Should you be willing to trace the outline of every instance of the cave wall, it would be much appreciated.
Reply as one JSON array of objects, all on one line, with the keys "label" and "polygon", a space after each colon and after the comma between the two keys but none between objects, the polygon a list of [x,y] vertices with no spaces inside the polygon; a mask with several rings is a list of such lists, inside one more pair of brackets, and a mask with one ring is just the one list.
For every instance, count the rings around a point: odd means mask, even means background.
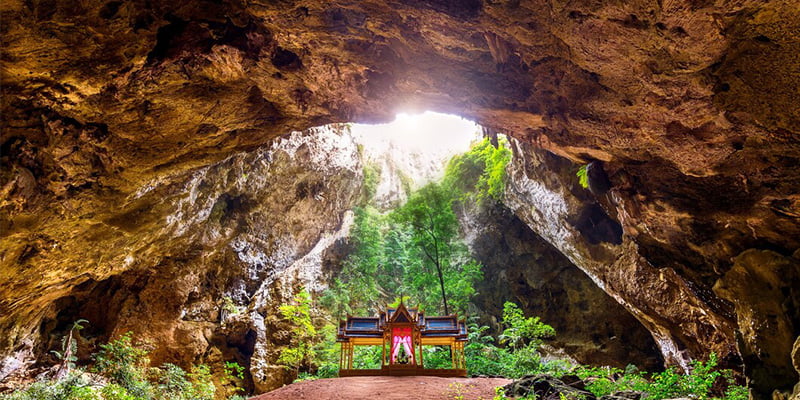
[{"label": "cave wall", "polygon": [[[667,361],[681,365],[715,350],[732,367],[743,361],[750,377],[772,364],[758,351],[744,350],[735,337],[747,332],[751,295],[725,301],[726,295],[750,288],[713,292],[716,282],[734,268],[733,259],[749,249],[771,251],[787,259],[800,247],[800,162],[800,103],[794,101],[800,85],[800,9],[793,0],[592,2],[539,0],[255,1],[95,1],[11,0],[0,5],[2,91],[0,242],[0,327],[3,355],[29,347],[31,329],[53,302],[89,279],[99,282],[127,268],[127,255],[152,254],[131,242],[152,242],[150,249],[160,248],[158,223],[174,210],[136,198],[154,184],[173,185],[194,171],[220,161],[238,151],[251,151],[283,133],[331,122],[388,120],[397,109],[452,112],[475,120],[491,130],[506,132],[520,141],[513,176],[515,213],[630,311],[653,333]],[[593,199],[574,186],[574,164],[601,161],[611,189]],[[778,324],[798,336],[793,291],[769,291],[791,324]],[[790,390],[793,379],[780,373],[775,381],[758,383],[757,394],[765,398],[772,389]],[[595,220],[605,223],[604,233],[589,240]],[[790,349],[781,347],[780,365],[789,365]],[[748,342],[767,346],[770,337]]]},{"label": "cave wall", "polygon": [[500,324],[505,301],[511,301],[518,304],[527,316],[537,316],[556,330],[556,337],[546,344],[582,364],[612,366],[624,369],[629,363],[648,371],[660,370],[665,362],[649,331],[621,305],[597,286],[592,280],[557,249],[540,237],[501,203],[488,201],[485,205],[466,207],[459,216],[471,253],[484,267],[484,279],[475,286],[477,293],[473,301],[477,308],[481,323],[491,327],[498,334],[502,332]]},{"label": "cave wall", "polygon": [[[591,175],[588,190],[579,186],[575,174],[578,166],[552,153],[532,148],[528,144],[512,140],[515,156],[509,169],[511,175],[505,201],[523,221],[591,277],[601,288],[629,310],[653,335],[667,362],[688,369],[689,360],[705,357],[712,352],[716,353],[724,366],[744,370],[756,396],[768,397],[777,388],[789,392],[798,375],[789,358],[792,338],[797,336],[798,311],[796,290],[798,259],[768,250],[747,249],[748,242],[738,242],[731,248],[732,266],[719,259],[713,267],[727,270],[705,271],[696,264],[692,270],[682,263],[688,257],[718,250],[719,244],[694,232],[684,232],[685,225],[661,226],[662,232],[682,242],[688,239],[677,234],[694,234],[693,254],[680,254],[671,246],[644,249],[640,242],[651,246],[649,232],[640,234],[631,224],[641,228],[640,219],[648,216],[631,213],[629,192],[637,189],[624,183],[628,178],[623,170],[610,177],[611,187],[605,192],[597,192],[598,183],[609,179],[604,171],[593,183]],[[685,214],[661,206],[657,217],[665,220],[686,218]],[[715,279],[702,280],[698,274],[712,275]],[[779,275],[783,277],[780,283],[775,278]]]},{"label": "cave wall", "polygon": [[[37,362],[50,366],[49,350],[60,346],[60,339],[79,317],[90,321],[81,338],[81,361],[107,341],[129,331],[153,348],[149,357],[155,366],[168,361],[185,367],[207,362],[220,377],[223,361],[236,361],[250,370],[244,387],[264,392],[294,380],[290,371],[275,365],[282,347],[289,344],[290,329],[278,316],[278,306],[290,300],[303,287],[314,293],[324,290],[323,269],[331,260],[325,259],[327,249],[347,235],[353,216],[349,211],[360,194],[362,167],[357,147],[351,138],[332,127],[288,134],[266,147],[234,155],[218,163],[191,171],[172,179],[149,184],[104,215],[93,215],[94,223],[84,228],[81,219],[74,217],[70,231],[46,231],[55,246],[29,257],[20,267],[32,265],[51,271],[51,276],[17,276],[8,282],[32,285],[42,291],[24,301],[9,305],[3,321],[3,338],[4,358],[0,363],[5,376]],[[107,229],[96,228],[103,221]]]}]

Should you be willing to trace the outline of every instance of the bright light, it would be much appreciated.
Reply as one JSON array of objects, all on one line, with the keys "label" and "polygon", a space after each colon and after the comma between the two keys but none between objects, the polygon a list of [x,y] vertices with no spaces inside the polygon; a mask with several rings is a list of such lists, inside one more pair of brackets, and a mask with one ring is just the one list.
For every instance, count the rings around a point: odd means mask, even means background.
[{"label": "bright light", "polygon": [[392,123],[376,125],[356,124],[352,125],[352,132],[357,141],[373,152],[379,152],[398,151],[412,153],[425,153],[438,156],[447,157],[467,151],[471,143],[480,137],[480,126],[471,121],[453,115],[443,114],[428,111],[421,114],[399,114]]},{"label": "bright light", "polygon": [[386,206],[401,201],[405,196],[402,192],[402,181],[398,172],[412,180],[412,188],[418,188],[425,184],[442,178],[447,162],[455,155],[465,153],[473,142],[480,139],[481,129],[479,125],[456,116],[430,112],[419,114],[399,114],[392,123],[377,125],[354,124],[351,129],[354,140],[362,146],[367,161],[379,166],[382,172],[376,195],[377,203]]}]

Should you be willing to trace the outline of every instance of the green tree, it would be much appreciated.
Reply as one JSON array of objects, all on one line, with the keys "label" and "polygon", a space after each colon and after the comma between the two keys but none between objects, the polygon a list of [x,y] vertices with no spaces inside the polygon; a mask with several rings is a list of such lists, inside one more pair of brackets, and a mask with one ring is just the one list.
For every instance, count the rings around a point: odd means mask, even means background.
[{"label": "green tree", "polygon": [[493,146],[489,137],[472,146],[468,152],[453,157],[447,165],[444,181],[446,185],[454,188],[459,194],[457,200],[462,201],[475,197],[480,203],[490,199],[496,201],[501,201],[505,190],[506,168],[511,159],[512,154],[508,147],[508,141],[502,136],[497,147]]},{"label": "green tree", "polygon": [[425,299],[429,298],[431,283],[439,287],[444,314],[450,314],[451,308],[448,299],[458,298],[459,309],[463,311],[469,298],[474,294],[473,283],[481,277],[480,265],[471,258],[467,248],[459,236],[459,224],[452,207],[454,201],[452,188],[442,183],[430,183],[412,194],[406,203],[391,214],[397,230],[408,229],[410,244],[415,248],[418,255],[419,263],[410,262],[406,267],[406,279],[413,282],[415,291]]},{"label": "green tree", "polygon": [[438,278],[442,299],[445,314],[449,314],[449,310],[445,286],[443,269],[447,267],[452,252],[451,243],[457,236],[458,222],[455,215],[452,211],[452,198],[450,194],[442,185],[432,183],[425,186],[411,196],[405,205],[396,211],[399,220],[408,224],[413,228],[412,232],[411,241],[421,252],[430,265],[434,267]]},{"label": "green tree", "polygon": [[339,317],[347,314],[362,313],[379,304],[383,298],[381,284],[384,259],[384,247],[383,232],[385,224],[383,216],[375,208],[368,206],[354,208],[355,219],[349,238],[351,250],[342,264],[342,269],[322,297],[321,302],[327,309]]},{"label": "green tree", "polygon": [[278,362],[289,367],[298,368],[304,364],[308,364],[315,357],[314,344],[317,340],[317,330],[312,322],[311,311],[312,300],[310,294],[304,288],[294,297],[293,304],[280,305],[279,310],[284,320],[288,322],[292,327],[292,332],[291,345],[283,349],[279,357]]}]

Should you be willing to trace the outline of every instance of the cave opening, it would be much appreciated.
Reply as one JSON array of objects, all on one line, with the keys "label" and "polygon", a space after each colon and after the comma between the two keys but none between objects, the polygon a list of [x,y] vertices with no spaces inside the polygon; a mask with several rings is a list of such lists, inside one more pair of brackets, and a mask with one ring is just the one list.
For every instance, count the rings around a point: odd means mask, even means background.
[{"label": "cave opening", "polygon": [[[517,303],[525,316],[539,316],[559,332],[548,352],[566,351],[577,360],[622,366],[632,362],[647,370],[658,370],[664,362],[647,330],[627,311],[606,294],[570,260],[520,218],[503,197],[514,140],[491,132],[465,118],[431,112],[400,114],[390,124],[333,124],[283,135],[265,146],[238,154],[185,177],[183,181],[149,187],[106,223],[131,234],[159,222],[159,207],[168,214],[163,231],[173,254],[158,255],[165,261],[149,266],[136,256],[124,259],[144,276],[159,276],[147,282],[108,279],[120,286],[93,285],[91,294],[76,289],[71,301],[56,304],[58,319],[41,324],[43,341],[52,349],[72,320],[81,316],[92,322],[84,335],[97,338],[82,352],[117,333],[132,331],[157,345],[150,359],[189,368],[195,362],[235,362],[247,369],[237,384],[255,394],[295,380],[297,371],[328,376],[336,371],[323,360],[289,359],[285,349],[303,348],[301,340],[328,340],[320,354],[330,354],[336,321],[348,314],[369,315],[402,296],[431,315],[457,314],[471,316],[486,338],[500,336],[504,330],[503,314],[505,302]],[[425,248],[414,232],[420,210],[448,216],[443,226],[430,226],[448,246]],[[316,334],[297,332],[292,318],[282,317],[286,306],[302,311],[301,292],[308,290],[318,311],[308,310]],[[598,208],[579,214],[577,232],[592,239],[597,226],[605,226],[604,212]],[[450,353],[437,348],[426,348],[425,359],[430,365],[447,364]],[[620,231],[605,228],[590,245],[619,242]],[[114,305],[116,319],[103,320],[96,315],[105,303]],[[165,296],[162,288],[172,281],[182,282],[178,290]],[[429,260],[436,251],[449,254],[447,259]],[[615,321],[607,324],[577,324],[575,321]],[[566,159],[557,158],[568,172],[574,165]],[[149,324],[155,314],[167,323]],[[578,182],[573,171],[563,179]],[[437,277],[437,262],[443,272]]]},{"label": "cave opening", "polygon": [[351,124],[350,130],[354,139],[362,148],[368,160],[375,161],[384,157],[399,163],[397,167],[415,182],[416,187],[443,176],[446,162],[455,155],[469,151],[470,146],[481,138],[482,128],[474,122],[455,115],[428,111],[420,113],[398,113],[393,121],[383,124]]}]

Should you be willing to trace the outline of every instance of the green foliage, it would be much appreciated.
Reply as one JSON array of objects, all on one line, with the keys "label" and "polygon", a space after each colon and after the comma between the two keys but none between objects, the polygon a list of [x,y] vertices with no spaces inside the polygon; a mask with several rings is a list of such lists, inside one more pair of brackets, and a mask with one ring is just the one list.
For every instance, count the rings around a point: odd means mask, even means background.
[{"label": "green foliage", "polygon": [[448,393],[452,398],[454,400],[466,400],[466,394],[470,388],[474,387],[474,385],[465,385],[459,382],[453,382],[448,385]]},{"label": "green foliage", "polygon": [[246,390],[240,386],[245,377],[244,373],[245,367],[241,366],[238,362],[232,361],[227,361],[223,363],[223,371],[224,375],[222,379],[222,389],[225,394],[235,394]]},{"label": "green foliage", "polygon": [[422,352],[423,356],[423,361],[425,368],[434,369],[452,368],[452,360],[449,346],[423,346]]},{"label": "green foliage", "polygon": [[319,378],[332,378],[338,376],[340,350],[336,340],[336,333],[337,329],[336,325],[330,323],[323,326],[319,331],[320,341],[316,344],[314,349],[316,356],[313,363],[316,367],[316,371],[315,376]]},{"label": "green foliage", "polygon": [[302,365],[307,364],[315,357],[314,344],[317,340],[317,331],[312,322],[311,313],[311,295],[303,288],[295,297],[292,304],[280,305],[279,310],[284,320],[288,322],[292,327],[292,332],[291,345],[282,349],[281,353],[277,362],[289,367],[298,368]]},{"label": "green foliage", "polygon": [[465,352],[468,375],[485,375],[492,376],[496,375],[505,376],[511,376],[508,366],[512,365],[512,354],[505,348],[501,348],[494,345],[495,339],[485,333],[490,327],[482,326],[473,323],[469,325],[468,334],[468,342],[465,347]]},{"label": "green foliage", "polygon": [[585,189],[589,188],[588,177],[588,164],[585,164],[580,167],[576,173],[576,175],[579,179],[579,185]]},{"label": "green foliage", "polygon": [[714,385],[720,378],[727,377],[727,387],[723,399],[728,400],[743,400],[748,398],[747,388],[736,385],[730,377],[730,371],[717,369],[717,356],[713,352],[707,362],[693,361],[690,366],[690,372],[686,374],[681,373],[672,368],[659,373],[647,374],[630,367],[624,371],[613,368],[593,368],[581,367],[574,372],[581,378],[590,382],[585,388],[599,397],[618,391],[634,390],[648,393],[648,399],[657,400],[671,398],[690,398],[704,400],[713,398],[712,389]]},{"label": "green foliage", "polygon": [[728,386],[724,394],[724,400],[749,400],[749,392],[746,386],[737,385],[733,383],[733,381],[729,379],[728,382]]},{"label": "green foliage", "polygon": [[486,334],[489,328],[485,326],[480,327],[475,324],[470,324],[469,329],[468,343],[465,347],[468,373],[472,375],[498,375],[512,378],[516,378],[537,373],[542,373],[557,369],[558,366],[542,362],[538,349],[544,339],[551,337],[555,334],[553,328],[548,325],[541,323],[538,317],[531,317],[525,318],[522,312],[516,304],[508,302],[504,306],[503,324],[505,328],[500,341],[506,347],[499,347],[494,344],[496,339]]},{"label": "green foliage", "polygon": [[[390,217],[396,230],[406,232],[407,241],[406,248],[413,256],[405,267],[403,285],[404,293],[412,294],[419,304],[429,312],[450,313],[454,311],[463,313],[470,298],[474,293],[474,282],[482,278],[481,265],[472,259],[466,246],[459,236],[459,222],[453,210],[453,191],[445,184],[430,183],[411,195],[406,203],[394,211]],[[431,289],[435,287],[439,289],[438,293]]]},{"label": "green foliage", "polygon": [[55,355],[58,360],[65,362],[74,367],[74,362],[78,360],[75,355],[77,352],[77,342],[73,335],[75,331],[78,331],[84,328],[83,324],[88,324],[88,321],[84,319],[80,319],[75,321],[68,334],[62,340],[62,344],[61,351],[52,350],[51,352]]},{"label": "green foliage", "polygon": [[209,368],[203,365],[193,367],[189,374],[174,364],[165,364],[158,368],[147,368],[147,352],[132,343],[132,334],[128,333],[118,339],[106,344],[101,345],[101,351],[94,355],[95,363],[93,371],[108,380],[102,384],[91,381],[97,378],[80,370],[71,372],[65,378],[39,381],[22,390],[0,396],[1,400],[213,400],[216,391]]},{"label": "green foliage", "polygon": [[99,396],[95,394],[91,384],[85,374],[79,371],[76,371],[69,374],[63,379],[53,381],[49,380],[37,381],[26,388],[9,394],[0,395],[0,399],[5,400],[101,400]]},{"label": "green foliage", "polygon": [[541,322],[539,317],[531,317],[525,318],[521,309],[515,303],[509,302],[504,303],[503,318],[503,323],[506,328],[500,336],[500,343],[508,343],[511,348],[518,349],[528,347],[537,348],[541,343],[541,339],[551,338],[555,336],[555,330],[550,326]]},{"label": "green foliage", "polygon": [[431,313],[440,313],[444,311],[441,289],[443,285],[449,306],[447,311],[464,312],[470,297],[474,294],[474,282],[482,278],[481,265],[471,259],[467,247],[458,237],[458,221],[452,209],[452,192],[440,184],[430,184],[413,194],[407,203],[385,217],[372,207],[359,207],[354,210],[355,218],[349,239],[352,249],[343,262],[341,271],[320,299],[320,304],[338,318],[348,314],[370,314],[402,294],[411,297],[410,301]]},{"label": "green foliage", "polygon": [[504,330],[499,338],[501,343],[507,344],[511,350],[512,357],[510,361],[511,374],[515,375],[526,374],[533,372],[540,372],[543,367],[538,349],[543,339],[553,337],[555,333],[554,329],[550,326],[541,322],[539,317],[525,317],[521,309],[515,304],[511,302],[504,303],[503,320]]},{"label": "green foliage", "polygon": [[382,346],[355,346],[354,351],[353,367],[356,369],[379,369],[381,365],[382,350]]},{"label": "green foliage", "polygon": [[367,205],[375,196],[377,192],[377,187],[380,181],[381,169],[376,163],[366,163],[363,167],[363,183],[361,195],[361,204]]},{"label": "green foliage", "polygon": [[446,168],[445,181],[448,185],[461,192],[459,200],[463,200],[474,195],[480,202],[490,198],[499,202],[502,198],[505,190],[506,168],[511,159],[511,152],[508,147],[506,139],[501,137],[500,144],[496,149],[487,137],[477,144],[473,145],[467,153],[453,157]]},{"label": "green foliage", "polygon": [[184,394],[186,400],[213,400],[216,390],[212,380],[212,376],[209,367],[201,364],[192,367],[188,375],[190,383],[190,385],[186,387]]},{"label": "green foliage", "polygon": [[226,361],[223,366],[225,375],[227,379],[232,380],[238,379],[239,380],[244,380],[244,373],[245,367],[241,366],[236,362],[228,362]]},{"label": "green foliage", "polygon": [[161,368],[154,371],[154,375],[157,376],[159,390],[168,396],[175,397],[181,396],[189,384],[185,371],[176,365],[168,363],[162,366]]},{"label": "green foliage", "polygon": [[123,387],[117,384],[112,383],[102,388],[100,392],[103,399],[106,400],[137,400],[140,399],[132,395]]},{"label": "green foliage", "polygon": [[391,282],[391,277],[383,275],[384,245],[384,238],[383,231],[386,226],[385,218],[374,208],[368,206],[354,208],[355,216],[349,239],[352,249],[343,262],[341,272],[320,299],[320,303],[337,317],[342,317],[347,314],[364,313],[381,304],[383,287]]},{"label": "green foliage", "polygon": [[149,361],[147,357],[147,351],[132,344],[132,333],[128,332],[117,339],[106,344],[100,345],[101,351],[94,355],[95,362],[94,371],[109,378],[112,382],[120,385],[135,397],[144,398],[149,398],[151,389],[145,378],[145,369]]},{"label": "green foliage", "polygon": [[222,298],[222,310],[229,315],[236,315],[240,313],[239,309],[233,300],[230,296],[226,296]]}]

